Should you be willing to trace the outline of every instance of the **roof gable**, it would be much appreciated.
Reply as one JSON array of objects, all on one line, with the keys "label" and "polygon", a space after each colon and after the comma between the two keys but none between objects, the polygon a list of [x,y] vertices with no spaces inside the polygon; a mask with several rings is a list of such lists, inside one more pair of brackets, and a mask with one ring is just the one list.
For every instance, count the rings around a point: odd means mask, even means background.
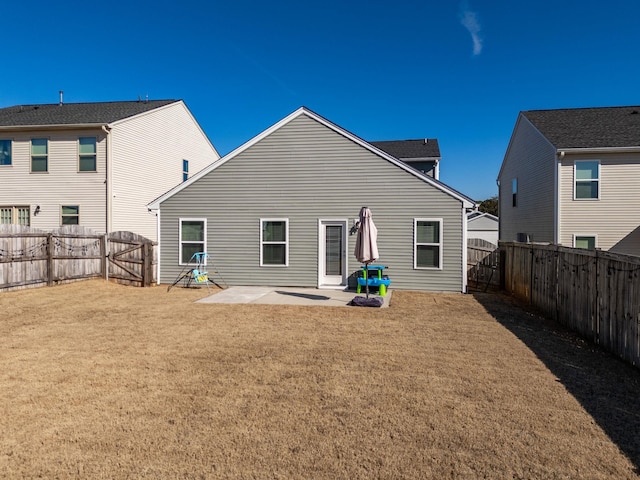
[{"label": "roof gable", "polygon": [[628,106],[626,107],[611,107],[524,111],[520,113],[531,122],[557,149],[564,148],[599,148],[634,147],[640,146],[640,106]]},{"label": "roof gable", "polygon": [[388,153],[374,146],[310,110],[305,107],[300,108],[281,120],[222,158],[213,163],[184,182],[175,187],[148,204],[149,209],[158,209],[160,204],[209,173],[223,165],[254,145],[300,116],[304,115],[314,120],[345,137],[378,156],[419,178],[425,182],[462,202],[466,208],[470,208],[475,204],[473,200],[457,191],[411,167]]},{"label": "roof gable", "polygon": [[151,100],[145,101],[101,102],[28,105],[19,105],[0,109],[0,127],[52,126],[90,124],[107,124],[153,110],[180,101],[178,100]]}]

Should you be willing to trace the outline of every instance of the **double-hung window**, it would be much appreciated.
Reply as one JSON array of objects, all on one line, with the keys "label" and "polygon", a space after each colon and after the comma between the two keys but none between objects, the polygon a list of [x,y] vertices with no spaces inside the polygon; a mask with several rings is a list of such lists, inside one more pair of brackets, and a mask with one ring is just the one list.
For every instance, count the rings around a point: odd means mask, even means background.
[{"label": "double-hung window", "polygon": [[97,172],[97,160],[96,141],[96,137],[80,137],[78,141],[79,147],[79,161],[78,168],[80,172]]},{"label": "double-hung window", "polygon": [[206,252],[206,219],[200,218],[185,218],[180,220],[180,230],[179,234],[180,238],[180,264],[187,264],[196,252]]},{"label": "double-hung window", "polygon": [[513,178],[515,179],[512,179],[512,207],[517,207],[518,203],[518,197],[517,199],[518,193],[518,183],[517,178]]},{"label": "double-hung window", "polygon": [[260,219],[260,266],[288,266],[289,235],[288,228],[288,219]]},{"label": "double-hung window", "polygon": [[31,172],[48,172],[48,140],[45,138],[41,138],[37,139],[31,139]]},{"label": "double-hung window", "polygon": [[574,194],[574,199],[580,200],[585,199],[599,199],[600,187],[600,162],[597,160],[579,160],[574,162],[574,177],[575,181]]},{"label": "double-hung window", "polygon": [[0,139],[0,166],[12,166],[12,141],[5,139]]},{"label": "double-hung window", "polygon": [[442,269],[443,247],[443,238],[442,219],[418,218],[414,220],[414,268],[419,269]]},{"label": "double-hung window", "polygon": [[0,224],[17,224],[25,226],[30,226],[30,207],[26,206],[0,206]]},{"label": "double-hung window", "polygon": [[79,206],[63,205],[61,208],[61,225],[80,225],[79,218]]}]

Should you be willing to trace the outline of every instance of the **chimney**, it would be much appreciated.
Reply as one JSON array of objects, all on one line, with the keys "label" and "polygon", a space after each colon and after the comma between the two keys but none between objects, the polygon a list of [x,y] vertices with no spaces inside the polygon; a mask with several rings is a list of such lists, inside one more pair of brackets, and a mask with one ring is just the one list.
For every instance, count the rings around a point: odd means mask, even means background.
[{"label": "chimney", "polygon": [[59,105],[63,105],[63,94],[64,94],[63,90],[60,90],[59,93]]}]

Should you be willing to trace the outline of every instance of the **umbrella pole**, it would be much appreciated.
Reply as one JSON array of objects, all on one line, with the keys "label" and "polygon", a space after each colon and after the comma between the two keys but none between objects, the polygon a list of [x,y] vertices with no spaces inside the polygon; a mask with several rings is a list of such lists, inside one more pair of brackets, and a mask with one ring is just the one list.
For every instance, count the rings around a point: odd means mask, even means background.
[{"label": "umbrella pole", "polygon": [[368,279],[369,281],[368,274],[368,263],[365,263],[365,277],[366,293],[366,297],[368,300],[369,296],[369,284]]}]

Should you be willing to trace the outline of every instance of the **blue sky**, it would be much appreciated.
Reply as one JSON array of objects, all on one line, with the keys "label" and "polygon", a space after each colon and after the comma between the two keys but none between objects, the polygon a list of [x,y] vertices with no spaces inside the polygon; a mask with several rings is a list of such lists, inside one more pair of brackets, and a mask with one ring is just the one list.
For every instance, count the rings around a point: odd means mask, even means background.
[{"label": "blue sky", "polygon": [[640,3],[635,0],[467,0],[382,1],[376,0],[236,1],[113,1],[107,2],[25,0],[3,5],[3,73],[0,83],[0,107],[33,103],[57,103],[59,90],[64,90],[65,102],[78,102],[172,98],[183,99],[221,154],[227,153],[303,105],[366,140],[438,138],[442,154],[441,180],[478,201],[498,193],[495,180],[517,116],[520,110],[640,104]]}]

